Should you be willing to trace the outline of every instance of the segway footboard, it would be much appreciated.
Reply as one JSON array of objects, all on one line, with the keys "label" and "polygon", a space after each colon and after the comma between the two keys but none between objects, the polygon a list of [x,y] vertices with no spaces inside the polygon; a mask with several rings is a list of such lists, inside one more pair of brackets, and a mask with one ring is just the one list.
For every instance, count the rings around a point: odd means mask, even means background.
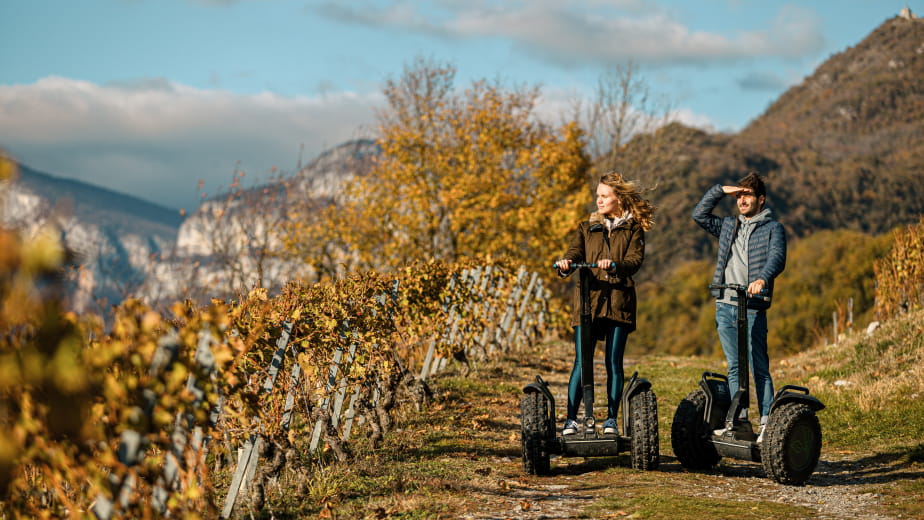
[{"label": "segway footboard", "polygon": [[[569,436],[569,438],[564,438],[556,439],[557,448],[562,455],[576,457],[616,456],[631,449],[631,440],[627,437],[613,435],[607,436],[598,436],[594,434],[589,434],[586,438],[582,436]],[[550,446],[550,451],[555,451],[554,447]]]},{"label": "segway footboard", "polygon": [[714,447],[716,452],[722,457],[730,458],[754,462],[761,462],[761,454],[760,445],[753,441],[733,439],[727,440],[720,438],[713,438],[711,442]]}]

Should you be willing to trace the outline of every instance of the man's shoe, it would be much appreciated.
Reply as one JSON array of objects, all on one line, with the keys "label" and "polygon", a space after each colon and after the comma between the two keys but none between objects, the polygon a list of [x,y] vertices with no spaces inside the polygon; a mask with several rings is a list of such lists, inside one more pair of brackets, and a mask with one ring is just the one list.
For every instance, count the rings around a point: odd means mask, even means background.
[{"label": "man's shoe", "polygon": [[713,430],[713,435],[720,437],[730,432],[734,432],[751,431],[750,424],[742,422],[735,422],[730,428],[727,424],[725,427],[719,429]]},{"label": "man's shoe", "polygon": [[603,434],[617,434],[617,424],[615,418],[608,418],[603,425]]},{"label": "man's shoe", "polygon": [[757,438],[756,443],[760,444],[763,440],[764,434],[768,420],[768,416],[762,416],[760,422],[760,427],[759,434]]},{"label": "man's shoe", "polygon": [[575,420],[569,419],[565,421],[565,424],[562,433],[564,435],[573,435],[577,433],[579,429],[578,423]]}]

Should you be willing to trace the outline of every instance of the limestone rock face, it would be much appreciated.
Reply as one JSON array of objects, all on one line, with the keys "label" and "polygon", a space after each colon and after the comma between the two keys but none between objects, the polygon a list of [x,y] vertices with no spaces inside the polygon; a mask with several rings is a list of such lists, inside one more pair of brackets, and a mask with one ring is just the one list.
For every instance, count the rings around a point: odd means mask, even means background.
[{"label": "limestone rock face", "polygon": [[172,249],[182,219],[177,212],[130,196],[75,181],[55,177],[20,165],[17,178],[0,186],[0,221],[6,226],[21,229],[26,239],[43,229],[50,229],[60,234],[64,244],[75,256],[75,262],[67,271],[66,283],[71,306],[77,311],[99,311],[127,297],[143,284],[155,262]]},{"label": "limestone rock face", "polygon": [[271,290],[279,288],[294,277],[308,274],[304,265],[276,258],[272,253],[282,248],[278,228],[289,206],[310,200],[333,201],[338,195],[344,180],[366,173],[378,149],[372,140],[348,142],[326,151],[291,177],[245,190],[232,197],[225,194],[203,202],[196,211],[184,219],[174,210],[103,188],[42,173],[20,164],[17,179],[0,185],[0,223],[21,229],[26,238],[49,226],[60,234],[67,248],[75,254],[76,262],[67,271],[67,288],[71,307],[80,312],[107,312],[110,307],[128,297],[138,297],[154,307],[189,298],[206,303],[211,297],[232,298],[258,284]]}]

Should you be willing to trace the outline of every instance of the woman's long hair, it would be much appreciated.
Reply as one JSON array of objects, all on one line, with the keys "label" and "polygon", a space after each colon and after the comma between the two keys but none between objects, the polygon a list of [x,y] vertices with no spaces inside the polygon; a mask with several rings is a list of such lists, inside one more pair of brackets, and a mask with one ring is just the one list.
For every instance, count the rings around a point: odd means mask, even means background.
[{"label": "woman's long hair", "polygon": [[643,199],[641,195],[642,191],[633,181],[626,181],[620,173],[614,171],[606,174],[600,177],[599,183],[604,184],[612,188],[619,199],[621,208],[625,211],[631,212],[635,220],[637,221],[644,231],[648,231],[653,227],[655,207],[646,199]]}]

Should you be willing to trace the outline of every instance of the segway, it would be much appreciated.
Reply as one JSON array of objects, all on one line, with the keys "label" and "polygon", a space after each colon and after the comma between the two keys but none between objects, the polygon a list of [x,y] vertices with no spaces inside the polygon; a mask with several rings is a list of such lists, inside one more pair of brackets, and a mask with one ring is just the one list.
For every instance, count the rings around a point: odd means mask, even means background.
[{"label": "segway", "polygon": [[555,400],[546,382],[537,374],[535,382],[526,385],[521,403],[521,433],[523,466],[527,474],[549,475],[551,455],[586,457],[603,456],[614,456],[627,451],[631,453],[632,468],[654,471],[659,465],[659,446],[657,404],[650,382],[634,373],[625,385],[620,404],[622,411],[622,434],[605,434],[595,429],[596,421],[593,414],[594,394],[594,381],[592,355],[595,341],[591,333],[589,282],[592,268],[596,268],[596,263],[573,263],[572,267],[579,270],[581,341],[583,363],[581,377],[585,413],[582,431],[572,435],[557,436],[555,408]]},{"label": "segway", "polygon": [[[737,295],[737,338],[739,390],[731,397],[727,375],[706,371],[699,383],[700,388],[691,392],[682,400],[675,413],[671,430],[671,443],[675,455],[682,466],[689,469],[706,469],[714,466],[724,457],[761,463],[768,477],[781,484],[802,485],[815,470],[820,455],[822,435],[816,412],[825,406],[803,386],[785,385],[775,393],[761,443],[746,417],[749,400],[750,365],[747,312],[747,287],[739,284],[712,284],[709,289],[734,290]],[[767,297],[751,295],[751,298],[760,298],[769,301]]]}]

